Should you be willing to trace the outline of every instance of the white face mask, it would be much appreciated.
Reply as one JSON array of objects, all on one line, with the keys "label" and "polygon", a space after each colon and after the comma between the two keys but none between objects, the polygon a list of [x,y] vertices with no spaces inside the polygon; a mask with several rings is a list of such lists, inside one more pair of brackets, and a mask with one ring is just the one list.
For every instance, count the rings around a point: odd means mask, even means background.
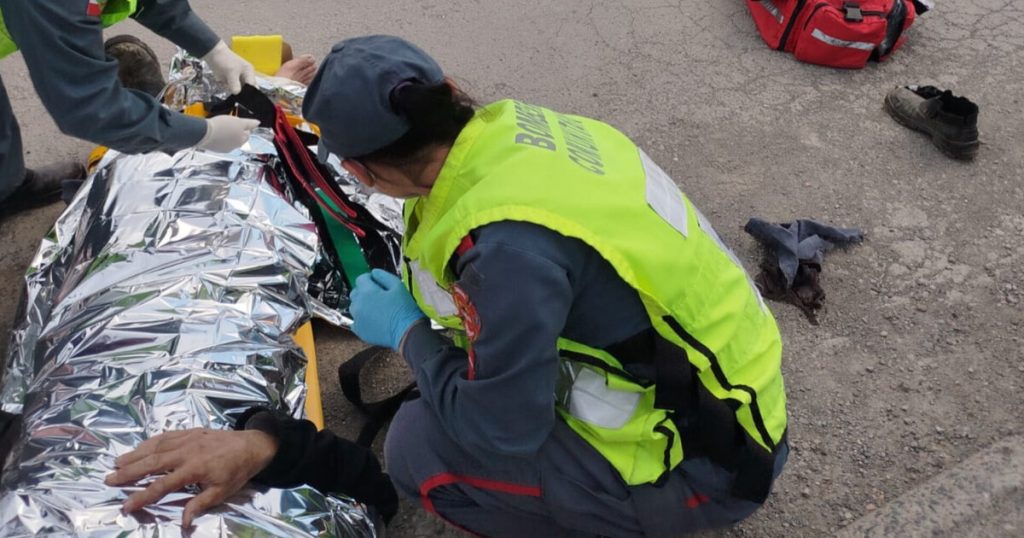
[{"label": "white face mask", "polygon": [[318,160],[347,180],[347,182],[356,186],[358,190],[368,196],[381,193],[377,190],[365,185],[345,170],[341,165],[341,159],[337,156],[326,149],[324,145],[318,144],[316,151]]}]

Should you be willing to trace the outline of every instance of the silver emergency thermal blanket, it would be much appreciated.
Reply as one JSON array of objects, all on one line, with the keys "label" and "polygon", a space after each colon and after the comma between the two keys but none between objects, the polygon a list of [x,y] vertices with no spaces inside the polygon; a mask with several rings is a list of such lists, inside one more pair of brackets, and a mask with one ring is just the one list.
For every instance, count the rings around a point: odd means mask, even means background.
[{"label": "silver emergency thermal blanket", "polygon": [[0,486],[0,536],[303,536],[375,537],[376,531],[365,507],[349,499],[325,495],[307,487],[286,490],[249,488],[198,519],[188,534],[179,526],[184,506],[197,490],[179,492],[133,514],[121,514],[122,501],[153,479],[126,488],[105,486],[104,477],[113,470],[113,460],[160,432],[196,427],[231,428],[234,415],[258,404],[300,417],[304,415],[306,358],[291,335],[314,314],[344,326],[346,319],[309,294],[309,280],[323,243],[307,211],[267,184],[275,159],[271,132],[259,128],[244,148],[229,155],[188,150],[173,154],[124,155],[110,151],[42,243],[26,275],[27,296],[13,333],[0,402],[5,411],[23,414],[24,431],[8,459]]},{"label": "silver emergency thermal blanket", "polygon": [[[207,102],[215,98],[227,96],[202,61],[180,49],[171,60],[169,77],[170,83],[164,93],[163,100],[168,107],[179,110],[198,102]],[[362,186],[357,179],[343,169],[336,155],[321,155],[327,166],[335,174],[334,178],[349,200],[367,209],[376,219],[387,227],[392,239],[400,239],[404,230],[402,202]],[[259,75],[255,85],[290,115],[302,117],[302,105],[307,88],[300,83],[279,77],[270,77]]]}]

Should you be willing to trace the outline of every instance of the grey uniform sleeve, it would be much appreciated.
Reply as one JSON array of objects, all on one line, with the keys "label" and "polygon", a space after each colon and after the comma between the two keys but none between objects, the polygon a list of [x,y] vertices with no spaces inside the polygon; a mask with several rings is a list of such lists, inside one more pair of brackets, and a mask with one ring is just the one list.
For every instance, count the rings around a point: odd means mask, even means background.
[{"label": "grey uniform sleeve", "polygon": [[458,261],[459,286],[466,292],[478,315],[480,326],[479,336],[472,346],[475,357],[475,377],[468,380],[468,355],[423,323],[416,325],[406,337],[402,351],[415,374],[422,396],[434,410],[447,431],[457,442],[471,449],[523,456],[533,455],[548,436],[556,421],[554,396],[559,360],[556,344],[572,305],[573,291],[567,269],[552,259],[499,242],[492,243],[482,239]]},{"label": "grey uniform sleeve", "polygon": [[8,29],[21,50],[36,92],[62,132],[127,153],[140,153],[158,150],[171,152],[196,145],[206,133],[205,120],[186,116],[167,110],[151,97],[141,92],[123,89],[117,78],[117,63],[104,55],[102,29],[98,18],[87,15],[87,0],[48,0],[44,1],[0,0],[0,6]]},{"label": "grey uniform sleeve", "polygon": [[133,18],[152,31],[184,49],[194,56],[199,57],[205,56],[218,42],[219,38],[191,8],[187,0],[141,0],[139,9]]}]

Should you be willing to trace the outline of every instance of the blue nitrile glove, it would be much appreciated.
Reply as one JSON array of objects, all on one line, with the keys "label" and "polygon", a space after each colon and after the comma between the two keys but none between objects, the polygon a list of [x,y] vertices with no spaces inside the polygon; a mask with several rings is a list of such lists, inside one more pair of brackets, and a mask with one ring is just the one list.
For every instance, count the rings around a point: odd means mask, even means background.
[{"label": "blue nitrile glove", "polygon": [[369,344],[383,346],[398,350],[404,335],[414,323],[426,317],[404,285],[400,278],[384,270],[374,269],[369,273],[359,276],[350,295],[350,313],[354,321],[352,330],[360,339]]}]

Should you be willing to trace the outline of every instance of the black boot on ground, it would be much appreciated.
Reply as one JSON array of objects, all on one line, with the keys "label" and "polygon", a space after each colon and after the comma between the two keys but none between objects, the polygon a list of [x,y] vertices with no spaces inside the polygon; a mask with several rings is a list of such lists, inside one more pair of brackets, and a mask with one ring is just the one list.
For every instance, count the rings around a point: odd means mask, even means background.
[{"label": "black boot on ground", "polygon": [[7,216],[24,211],[47,205],[61,199],[63,188],[62,183],[66,180],[83,179],[86,174],[86,168],[79,162],[62,162],[32,170],[28,170],[22,184],[8,197],[0,202],[0,216]]},{"label": "black boot on ground", "polygon": [[948,90],[944,91],[932,86],[909,86],[896,88],[888,93],[885,99],[885,110],[899,123],[909,128],[929,135],[936,146],[944,153],[953,158],[963,160],[972,160],[977,153],[979,145],[977,122],[979,110],[977,105],[966,98],[954,95]]},{"label": "black boot on ground", "polygon": [[107,40],[104,44],[105,53],[118,61],[118,75],[122,85],[126,88],[142,91],[155,97],[162,91],[166,83],[163,76],[158,58],[154,51],[140,39],[129,35],[118,35]]}]

